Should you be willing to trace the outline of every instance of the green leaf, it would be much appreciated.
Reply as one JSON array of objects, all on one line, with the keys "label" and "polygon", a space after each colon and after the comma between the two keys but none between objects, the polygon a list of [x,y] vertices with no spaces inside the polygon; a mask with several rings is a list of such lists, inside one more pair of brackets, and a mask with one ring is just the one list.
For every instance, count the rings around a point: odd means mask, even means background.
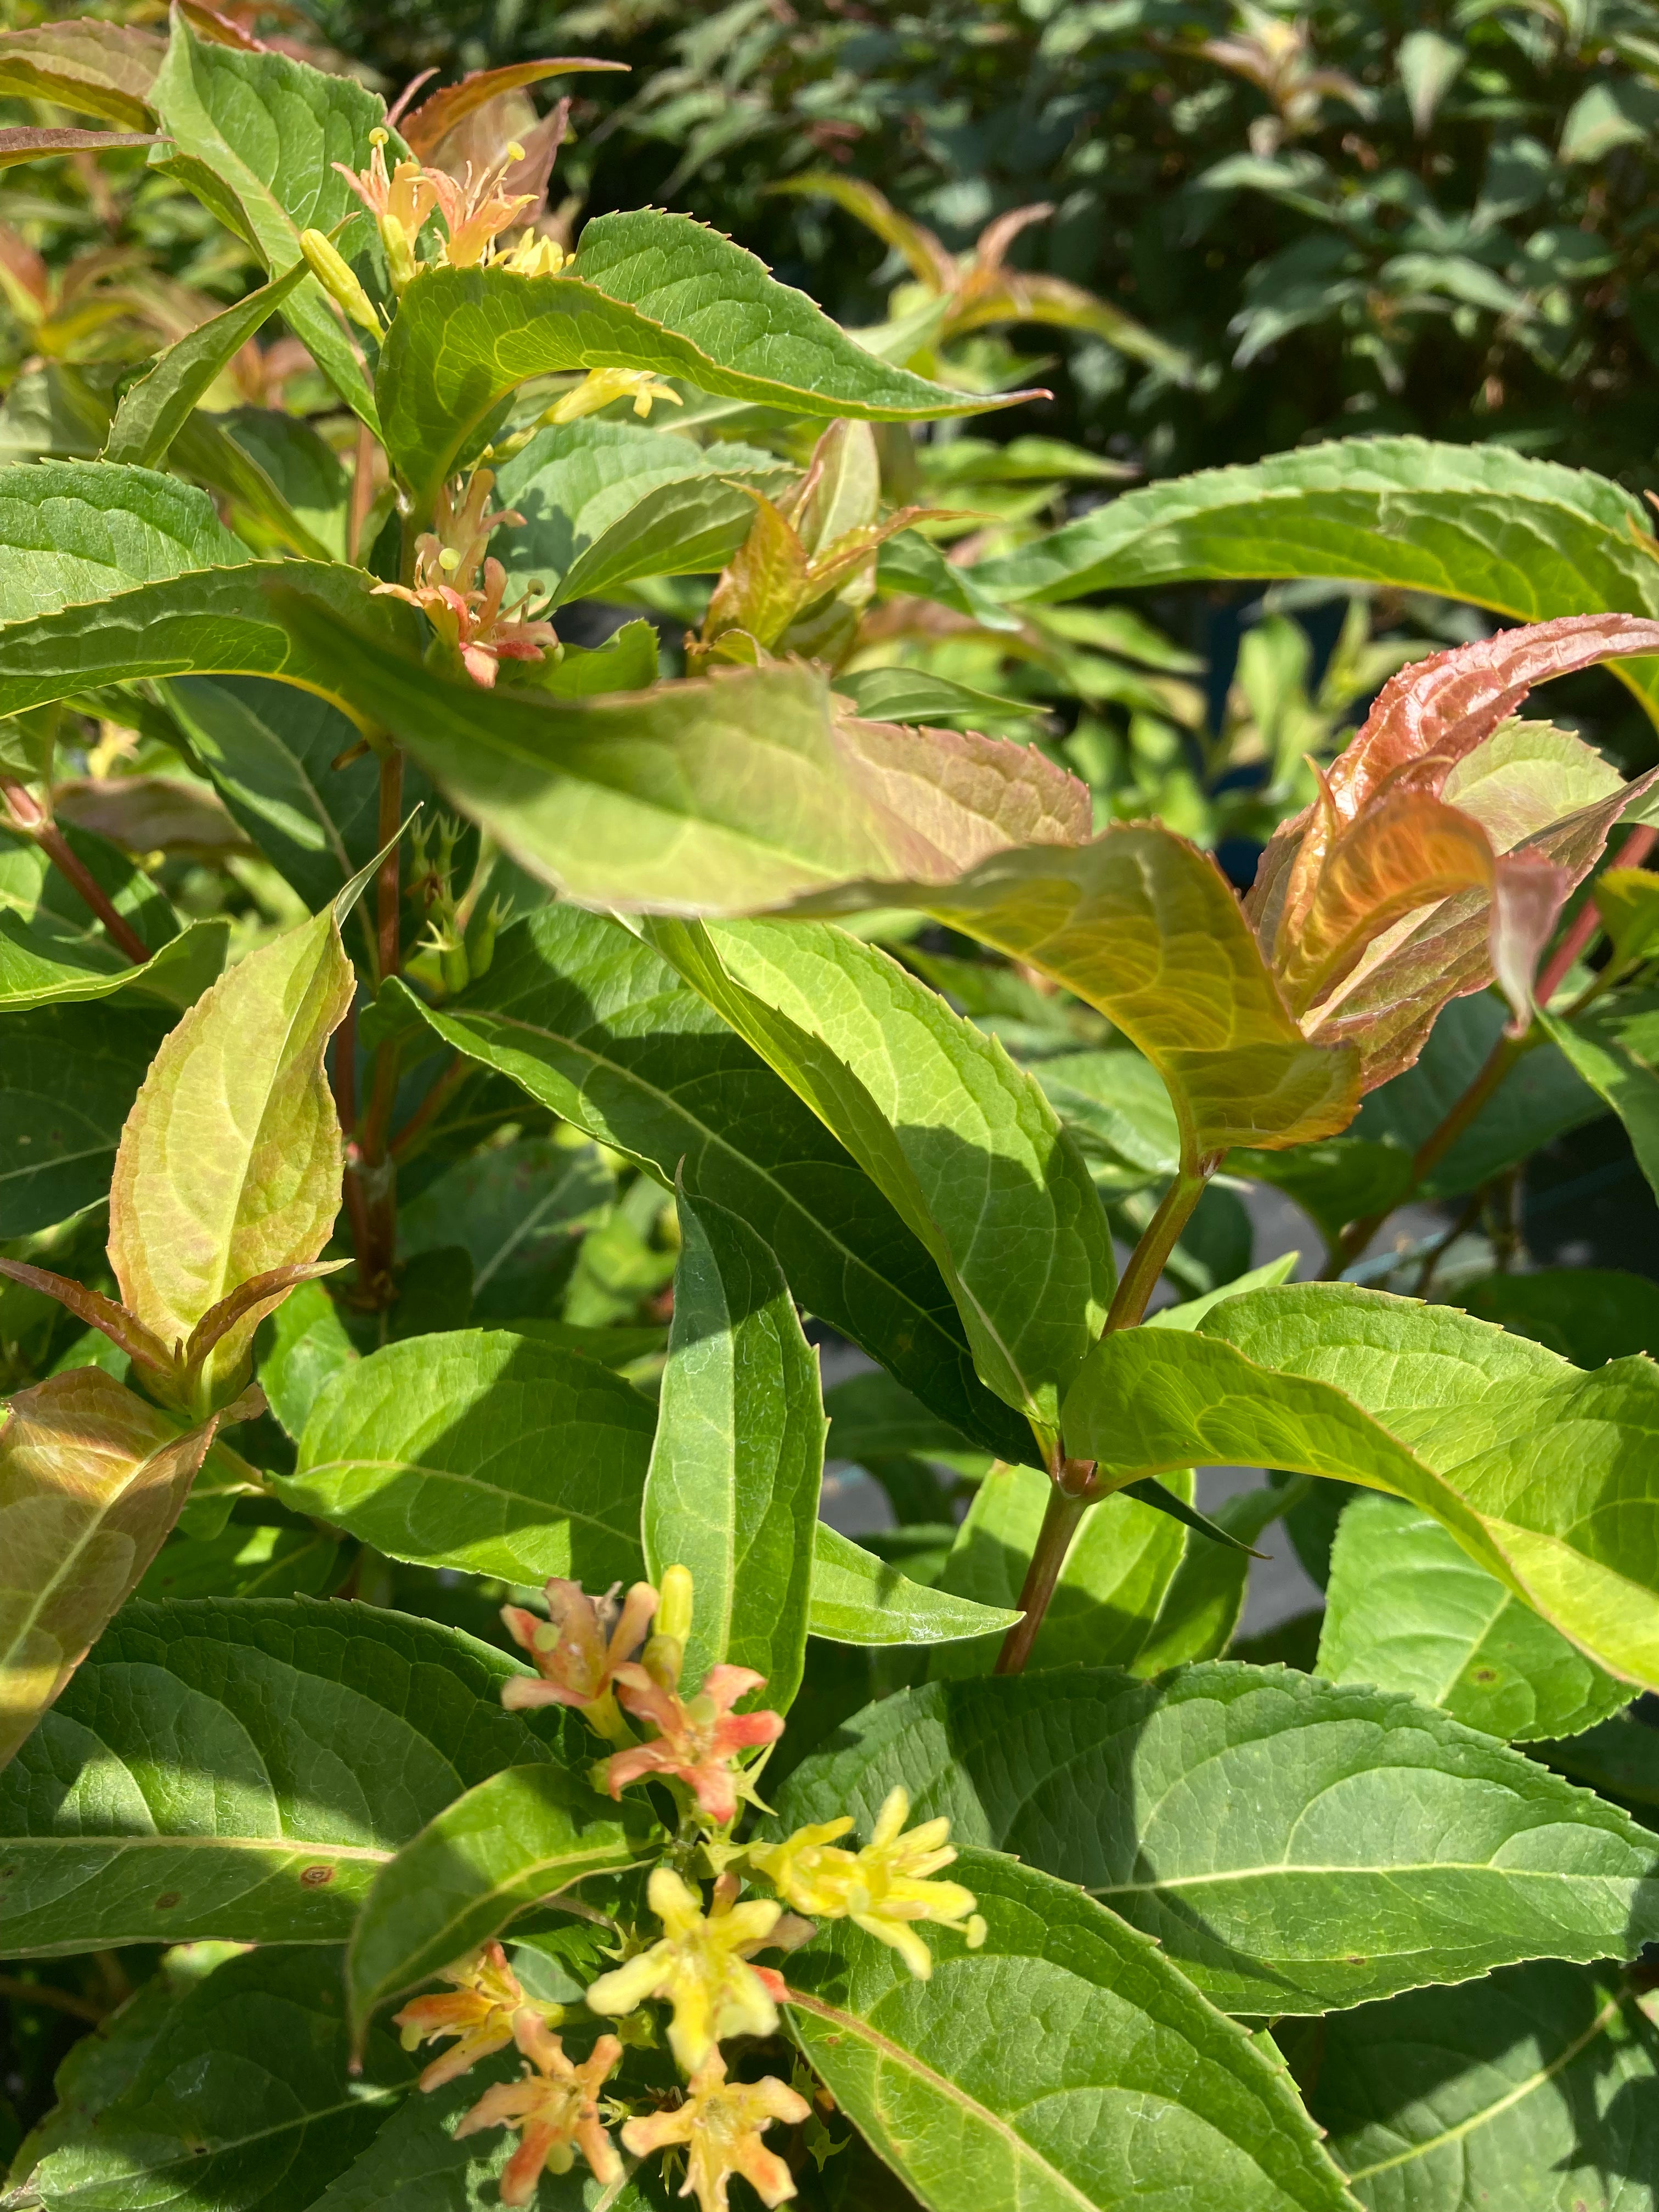
[{"label": "green leaf", "polygon": [[1211,1661],[1144,1683],[1103,1668],[926,1685],[872,1705],[787,1778],[775,1800],[781,1829],[848,1812],[868,1824],[890,1789],[902,1781],[914,1798],[913,1819],[950,1816],[953,1841],[1011,1854],[1089,1891],[1146,1933],[1215,2002],[1235,2012],[1281,2015],[1339,2008],[1429,1982],[1455,1982],[1524,1958],[1631,1956],[1659,1925],[1659,1842],[1617,1809],[1569,1786],[1528,1758],[1402,1696],[1320,1681],[1287,1669]]},{"label": "green leaf", "polygon": [[522,1907],[553,1899],[589,1875],[628,1866],[662,1840],[641,1803],[617,1808],[575,1775],[545,1762],[507,1769],[473,1786],[412,1838],[378,1875],[353,1934],[347,1961],[348,2000],[354,2040],[360,2043],[375,2011],[497,1935]]},{"label": "green leaf", "polygon": [[859,1646],[943,1644],[988,1635],[1002,1635],[1023,1616],[1018,1612],[912,1582],[897,1569],[821,1522],[815,1529],[810,1633],[832,1643]]},{"label": "green leaf", "polygon": [[327,1040],[347,1011],[355,985],[331,908],[247,957],[190,1009],[161,1047],[124,1132],[112,1187],[109,1255],[125,1306],[168,1347],[183,1340],[204,1407],[240,1389],[254,1328],[292,1285],[289,1280],[234,1309],[232,1303],[258,1279],[309,1264],[328,1240],[341,1199],[340,1128],[323,1058]]},{"label": "green leaf", "polygon": [[709,573],[720,568],[742,543],[754,519],[754,503],[740,486],[776,490],[793,473],[770,453],[738,444],[697,445],[695,441],[627,422],[588,419],[545,428],[497,471],[496,496],[501,505],[523,515],[526,524],[497,539],[497,556],[514,580],[536,578],[557,604],[602,594],[642,575]]},{"label": "green leaf", "polygon": [[640,1575],[639,1514],[655,1420],[652,1405],[607,1368],[562,1348],[501,1331],[466,1330],[396,1342],[336,1374],[316,1399],[301,1440],[296,1473],[276,1486],[284,1503],[343,1528],[393,1558],[534,1584],[556,1575],[597,1589]]},{"label": "green leaf", "polygon": [[1115,1280],[1110,1230],[1088,1170],[1036,1082],[934,993],[879,950],[826,924],[761,922],[702,929],[678,923],[647,924],[647,937],[836,1135],[930,1252],[956,1299],[980,1376],[1040,1430],[1053,1433],[1061,1394],[1104,1323]]},{"label": "green leaf", "polygon": [[1629,993],[1601,1000],[1571,1019],[1540,1013],[1542,1026],[1583,1081],[1617,1114],[1629,1137],[1636,1158],[1650,1186],[1659,1192],[1659,993]]},{"label": "green leaf", "polygon": [[223,969],[228,923],[216,917],[191,923],[142,965],[131,965],[103,938],[66,930],[52,917],[43,916],[32,925],[0,909],[0,1009],[9,1013],[34,1007],[104,1000],[129,992],[182,1009],[191,1005]]},{"label": "green leaf", "polygon": [[657,681],[659,672],[659,635],[651,622],[637,617],[623,624],[602,646],[591,649],[566,645],[557,663],[544,663],[539,678],[541,688],[557,699],[571,701],[616,691],[644,690]]},{"label": "green leaf", "polygon": [[[337,161],[355,172],[368,167],[370,131],[384,121],[384,103],[347,75],[327,75],[268,49],[256,53],[197,40],[182,9],[174,12],[168,50],[153,87],[152,101],[185,166],[185,181],[195,185],[191,163],[205,170],[240,213],[243,228],[274,277],[283,276],[301,262],[300,232],[313,228],[330,234],[349,260],[373,235],[373,220],[332,166]],[[342,398],[378,435],[374,399],[352,346],[317,279],[308,273],[283,305],[285,317]]]},{"label": "green leaf", "polygon": [[[234,819],[313,911],[330,902],[352,873],[372,860],[378,848],[379,762],[371,751],[337,769],[332,764],[357,741],[356,727],[325,700],[295,685],[255,678],[185,678],[161,686],[166,703],[182,728],[195,759],[210,775]],[[412,802],[430,793],[419,771],[406,769],[405,796]]]},{"label": "green leaf", "polygon": [[[1606,1109],[1556,1047],[1545,1043],[1527,1051],[1474,1121],[1425,1178],[1421,1188],[1428,1197],[1456,1197],[1475,1189],[1559,1136],[1595,1119]],[[1433,1132],[1480,1073],[1509,1016],[1497,995],[1485,993],[1452,1000],[1443,1007],[1417,1063],[1365,1097],[1352,1129],[1356,1139],[1396,1144],[1413,1153]]]},{"label": "green leaf", "polygon": [[[376,387],[388,451],[422,512],[503,399],[526,379],[562,371],[612,366],[685,380],[701,390],[821,419],[920,420],[981,411],[988,404],[886,365],[841,331],[804,294],[777,283],[753,255],[687,217],[647,210],[598,216],[585,226],[576,255],[558,276],[526,278],[504,269],[428,270],[408,286],[384,345]],[[989,404],[1009,404],[1024,394],[1001,394]]]},{"label": "green leaf", "polygon": [[0,33],[0,91],[11,99],[45,100],[77,112],[94,114],[135,131],[147,129],[151,118],[149,92],[164,48],[153,32],[134,26],[82,18],[42,23]]},{"label": "green leaf", "polygon": [[1659,2033],[1653,1996],[1616,1972],[1544,1962],[1510,1969],[1466,1989],[1420,1992],[1302,2027],[1284,2038],[1293,2067],[1307,2083],[1307,2101],[1354,2194],[1369,2212],[1483,2212],[1498,2206],[1561,2212],[1594,2206],[1650,2212],[1659,2148]]},{"label": "green leaf", "polygon": [[402,2101],[414,2069],[388,2034],[377,2039],[369,2081],[354,2083],[347,2073],[348,2048],[335,1951],[300,1948],[258,1952],[221,1964],[170,2007],[119,2094],[63,2136],[25,2179],[26,2201],[54,2212],[126,2212],[161,2201],[204,2212],[304,2212],[321,2190],[371,2143],[388,2109]]},{"label": "green leaf", "polygon": [[1305,1042],[1284,1004],[1231,889],[1212,859],[1158,825],[1122,825],[1079,848],[1052,845],[992,856],[944,890],[918,889],[906,896],[939,921],[1049,975],[1107,1016],[1149,1060],[1169,1087],[1185,1146],[1192,1158],[1252,1142],[1277,1149],[1340,1131],[1358,1105],[1357,1066],[1351,1050],[1328,1051]]},{"label": "green leaf", "polygon": [[[1646,550],[1650,524],[1633,493],[1591,473],[1523,457],[1498,445],[1452,446],[1408,437],[1354,438],[1296,450],[1250,466],[1212,470],[1122,495],[1005,559],[980,564],[981,581],[1009,598],[1059,601],[1099,592],[1200,578],[1345,578],[1431,592],[1528,622],[1606,609],[1659,615],[1659,568]],[[1613,672],[1646,702],[1659,703],[1659,664],[1643,659],[1612,663]]]},{"label": "green leaf", "polygon": [[1404,1691],[1483,1732],[1510,1741],[1571,1735],[1630,1703],[1632,1688],[1597,1668],[1463,1552],[1437,1522],[1401,1500],[1370,1495],[1352,1500],[1342,1516],[1334,1545],[1317,1671],[1334,1681],[1363,1681],[1385,1691]]},{"label": "green leaf", "polygon": [[81,596],[97,604],[72,605],[0,625],[0,714],[10,714],[102,684],[196,674],[279,676],[352,710],[344,695],[337,647],[314,652],[286,624],[278,609],[303,599],[315,622],[346,611],[375,635],[411,643],[422,628],[420,617],[397,600],[372,597],[372,580],[344,566],[304,562],[255,562],[243,559],[240,565],[173,575],[164,580],[100,598],[90,581]]},{"label": "green leaf", "polygon": [[341,1367],[355,1363],[359,1357],[336,1306],[320,1281],[301,1284],[269,1321],[269,1342],[258,1361],[258,1378],[274,1416],[289,1436],[297,1442],[320,1389]]},{"label": "green leaf", "polygon": [[[331,670],[326,688],[404,743],[450,799],[532,874],[582,903],[688,912],[738,912],[778,905],[848,878],[924,873],[934,882],[1019,839],[1081,834],[1083,787],[1029,748],[977,735],[905,731],[842,717],[825,676],[804,664],[738,670],[618,698],[566,704],[526,686],[485,691],[465,678],[449,678],[350,620],[310,588],[283,598],[284,614],[310,666]],[[5,706],[3,641],[0,639],[0,709]]]},{"label": "green leaf", "polygon": [[553,904],[501,934],[490,973],[458,1003],[433,1011],[395,983],[383,989],[380,1003],[429,1027],[459,1053],[507,1075],[552,1112],[672,1183],[683,1165],[685,1187],[744,1218],[775,1254],[800,1304],[880,1360],[944,1420],[1005,1458],[1031,1449],[1029,1429],[974,1376],[955,1306],[925,1248],[823,1126],[651,949],[612,920]]},{"label": "green leaf", "polygon": [[405,1255],[460,1243],[472,1260],[472,1315],[508,1321],[546,1311],[568,1277],[581,1230],[592,1224],[616,1195],[616,1176],[597,1147],[527,1138],[505,1146],[497,1144],[444,1170],[398,1213],[398,1247]]},{"label": "green leaf", "polygon": [[[322,555],[339,560],[347,558],[351,480],[337,457],[316,429],[302,418],[270,409],[247,405],[224,410],[212,417],[228,444],[235,448],[270,488],[255,513],[277,532],[279,543],[309,558]],[[283,514],[269,506],[273,495]]]},{"label": "green leaf", "polygon": [[[1040,1668],[1080,1664],[1131,1666],[1152,1632],[1188,1540],[1177,1521],[1136,1499],[1120,1494],[1088,1507],[1069,1549],[1029,1663]],[[940,1582],[940,1590],[997,1607],[1016,1608],[1049,1495],[1049,1478],[1029,1467],[994,1468],[977,1490]],[[935,1654],[930,1671],[936,1679],[986,1674],[996,1657],[998,1644],[988,1638]],[[1190,1499],[1189,1476],[1176,1492]]]},{"label": "green leaf", "polygon": [[99,1368],[88,1367],[58,1375],[12,1395],[0,1436],[0,1765],[9,1759],[63,1688],[86,1651],[143,1575],[179,1512],[214,1435],[211,1422],[180,1435],[178,1424]]},{"label": "green leaf", "polygon": [[683,1242],[674,1280],[673,1320],[640,1524],[648,1579],[655,1583],[674,1564],[690,1569],[696,1590],[693,1626],[685,1647],[688,1679],[695,1683],[723,1662],[753,1669],[765,1679],[768,1709],[787,1713],[802,1677],[826,1428],[816,1352],[807,1345],[777,1261],[752,1230],[723,1208],[681,1191],[678,1212]]},{"label": "green leaf", "polygon": [[1128,1669],[1146,1679],[1173,1667],[1216,1657],[1227,1649],[1240,1625],[1248,1595],[1252,1550],[1270,1527],[1294,1506],[1313,1485],[1304,1478],[1279,1488],[1266,1486],[1228,1498],[1216,1507],[1212,1522],[1231,1542],[1218,1542],[1198,1532],[1189,1534],[1179,1565],[1166,1588],[1156,1618]]},{"label": "green leaf", "polygon": [[941,550],[915,531],[905,531],[887,540],[878,556],[878,581],[884,591],[922,598],[944,605],[992,631],[1015,633],[1021,628],[1021,618],[981,586],[977,571],[949,560]]},{"label": "green leaf", "polygon": [[1659,1729],[1642,1721],[1639,1706],[1601,1723],[1573,1738],[1530,1746],[1533,1755],[1575,1782],[1590,1786],[1601,1796],[1623,1806],[1649,1829],[1659,1829]]},{"label": "green leaf", "polygon": [[[0,624],[9,625],[99,600],[191,571],[233,565],[248,559],[246,550],[224,528],[206,494],[155,471],[106,463],[47,460],[0,468]],[[18,711],[8,698],[3,712]]]},{"label": "green leaf", "polygon": [[341,1547],[333,1536],[314,1528],[232,1521],[215,1536],[192,1535],[176,1531],[159,1552],[139,1584],[137,1595],[150,1601],[212,1597],[261,1598],[323,1595],[338,1578],[342,1571]]},{"label": "green leaf", "polygon": [[1111,1050],[1062,1053],[1039,1061],[1031,1072],[1093,1169],[1097,1182],[1112,1190],[1143,1188],[1147,1182],[1175,1176],[1180,1165],[1180,1125],[1163,1078],[1142,1053],[1121,1048]]},{"label": "green leaf", "polygon": [[70,1005],[8,1016],[0,1070],[0,1237],[15,1238],[50,1227],[103,1199],[107,1194],[123,1125],[169,1024],[160,1010],[104,1005]]},{"label": "green leaf", "polygon": [[529,1670],[459,1632],[369,1606],[297,1599],[127,1606],[0,1780],[0,1865],[6,1882],[8,1952],[14,1956],[66,1954],[97,1946],[204,1938],[264,1943],[339,1942],[349,1935],[374,1872],[461,1792],[501,1768],[538,1759],[549,1729],[501,1710],[501,1684]]},{"label": "green leaf", "polygon": [[1525,1275],[1496,1274],[1457,1288],[1456,1303],[1470,1314],[1542,1344],[1587,1370],[1640,1352],[1659,1354],[1659,1285],[1648,1277],[1618,1271],[1577,1267],[1546,1269]]},{"label": "green leaf", "polygon": [[165,350],[150,370],[125,392],[117,410],[103,456],[109,462],[153,469],[160,467],[180,428],[239,350],[289,298],[307,273],[304,262],[297,261],[286,273],[203,323]]},{"label": "green leaf", "polygon": [[1258,1464],[1392,1490],[1439,1520],[1466,1552],[1606,1670],[1641,1686],[1659,1682],[1659,1522],[1653,1512],[1654,1460],[1646,1438],[1659,1418],[1659,1370],[1644,1359],[1624,1359],[1586,1376],[1541,1347],[1455,1312],[1335,1283],[1286,1286],[1224,1301],[1194,1332],[1119,1331],[1097,1349],[1062,1409],[1067,1449],[1140,1470],[1194,1464]]},{"label": "green leaf", "polygon": [[890,1376],[876,1370],[849,1376],[824,1392],[824,1406],[831,1422],[826,1455],[868,1467],[872,1460],[910,1455],[940,1463],[975,1479],[988,1471],[988,1456]]},{"label": "green leaf", "polygon": [[932,1979],[915,1982],[894,1950],[842,1922],[790,1960],[790,2029],[843,2110],[924,2204],[939,2212],[1060,2212],[1179,2199],[1200,2173],[1206,2198],[1232,2212],[1339,2211],[1348,2199],[1284,2072],[1236,2026],[1215,2012],[1156,1948],[1110,1913],[1032,1869],[969,1850],[952,1872],[969,1883],[988,1927],[983,1948],[969,1954],[957,1938],[942,1939]]},{"label": "green leaf", "polygon": [[1000,717],[1039,715],[1043,710],[1039,703],[981,691],[927,671],[904,666],[872,667],[850,674],[836,675],[836,690],[853,700],[860,715],[875,720],[911,723],[975,721],[987,714]]}]

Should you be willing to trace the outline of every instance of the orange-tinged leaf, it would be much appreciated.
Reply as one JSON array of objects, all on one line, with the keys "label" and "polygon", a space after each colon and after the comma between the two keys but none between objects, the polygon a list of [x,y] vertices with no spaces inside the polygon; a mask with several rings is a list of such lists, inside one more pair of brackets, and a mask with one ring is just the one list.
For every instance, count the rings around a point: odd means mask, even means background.
[{"label": "orange-tinged leaf", "polygon": [[[130,1115],[117,1156],[111,1196],[110,1258],[127,1308],[167,1345],[190,1339],[206,1316],[255,1279],[313,1261],[327,1238],[339,1206],[342,1172],[340,1131],[322,1054],[355,988],[333,913],[328,910],[246,958],[198,1000],[164,1041]],[[259,1296],[206,1349],[200,1379],[191,1385],[191,1403],[204,1412],[240,1388],[253,1330],[270,1303]]]},{"label": "orange-tinged leaf", "polygon": [[98,1329],[131,1358],[159,1376],[165,1376],[172,1368],[171,1350],[122,1306],[76,1281],[27,1263],[0,1257],[0,1275],[51,1297],[90,1326]]},{"label": "orange-tinged leaf", "polygon": [[555,58],[470,73],[454,85],[441,89],[403,117],[398,126],[403,138],[417,158],[428,157],[451,131],[470,115],[501,94],[556,76],[579,73],[627,71],[629,64],[587,58]]},{"label": "orange-tinged leaf", "polygon": [[150,120],[149,94],[165,50],[165,41],[153,31],[82,17],[14,30],[0,35],[0,94],[14,98],[48,100],[73,112],[94,114],[119,126],[139,130]]},{"label": "orange-tinged leaf", "polygon": [[705,642],[712,645],[726,631],[740,629],[763,647],[775,643],[799,609],[807,586],[808,562],[805,549],[791,524],[766,495],[743,486],[755,503],[756,515],[744,542],[720,577],[710,599],[702,633]]},{"label": "orange-tinged leaf", "polygon": [[0,128],[0,169],[76,152],[100,153],[117,149],[160,143],[153,134],[95,131],[69,128]]},{"label": "orange-tinged leaf", "polygon": [[92,1643],[138,1583],[175,1520],[213,1438],[216,1417],[180,1435],[177,1424],[97,1368],[62,1374],[15,1395],[0,1437],[0,1765],[9,1760],[59,1693]]}]

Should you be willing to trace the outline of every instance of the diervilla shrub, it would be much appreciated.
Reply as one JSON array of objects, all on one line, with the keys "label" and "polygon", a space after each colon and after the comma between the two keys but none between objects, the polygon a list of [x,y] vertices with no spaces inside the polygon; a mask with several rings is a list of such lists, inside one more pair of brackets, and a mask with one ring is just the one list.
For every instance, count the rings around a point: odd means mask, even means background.
[{"label": "diervilla shrub", "polygon": [[[0,81],[121,129],[11,131],[7,160],[95,154],[146,209],[195,195],[242,297],[166,290],[181,328],[123,317],[98,362],[43,352],[7,401],[33,457],[0,468],[0,967],[5,1102],[0,1906],[14,1988],[82,1960],[100,2028],[14,2165],[17,2205],[621,2207],[923,2204],[940,2212],[1198,2201],[1244,2212],[1540,2203],[1536,2179],[1626,2171],[1614,2112],[1652,2093],[1659,1846],[1620,1801],[1652,1803],[1655,1757],[1635,1700],[1659,1686],[1658,1390],[1632,1284],[1504,1273],[1427,1304],[1443,1250],[1423,1253],[1410,1297],[1352,1279],[1395,1207],[1420,1194],[1481,1206],[1564,1114],[1607,1102],[1656,1167],[1651,787],[1522,708],[1538,684],[1604,662],[1651,706],[1659,618],[1652,538],[1621,490],[1509,454],[1361,441],[1126,494],[1053,531],[1012,511],[966,534],[951,483],[994,482],[1000,446],[925,431],[1025,396],[894,364],[1008,304],[1000,236],[949,266],[913,235],[922,296],[856,341],[727,239],[657,210],[600,216],[571,239],[545,210],[563,112],[524,125],[524,86],[598,64],[566,59],[462,82],[406,110],[185,7],[161,38],[99,21],[0,37]],[[1529,618],[1398,670],[1346,743],[1323,690],[1311,764],[1277,761],[1257,807],[1282,815],[1247,899],[1168,822],[1102,820],[1022,694],[987,693],[941,664],[945,644],[1091,678],[1157,634],[1072,599],[1178,574],[1327,574],[1333,567]],[[1312,1557],[1320,1496],[1340,1507],[1318,1653],[1305,1668],[1231,1656],[1251,1545],[1287,1516]],[[1326,1239],[1322,1279],[1214,1259],[1233,1182],[1291,1190]],[[902,1525],[866,1547],[819,1521],[826,1449],[877,1474]],[[824,1395],[803,1315],[863,1350],[872,1368]],[[1277,1470],[1214,1520],[1193,1504],[1194,1467]],[[1517,2010],[1540,2056],[1517,2083],[1492,2060]],[[1459,2165],[1433,2084],[1457,2078]]]}]

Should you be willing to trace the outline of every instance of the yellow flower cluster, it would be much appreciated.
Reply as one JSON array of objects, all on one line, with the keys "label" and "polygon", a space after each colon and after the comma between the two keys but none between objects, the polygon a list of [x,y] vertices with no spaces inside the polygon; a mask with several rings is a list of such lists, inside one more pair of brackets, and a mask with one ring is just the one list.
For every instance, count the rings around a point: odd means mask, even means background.
[{"label": "yellow flower cluster", "polygon": [[[754,1963],[757,1952],[787,1950],[812,1935],[814,1921],[846,1917],[897,1952],[913,1974],[926,1979],[933,1964],[917,1923],[949,1928],[976,1948],[986,1935],[973,1895],[959,1883],[933,1878],[956,1858],[943,1817],[905,1831],[910,1801],[902,1787],[888,1794],[866,1845],[849,1850],[850,1817],[802,1828],[780,1844],[732,1844],[722,1839],[748,1790],[732,1762],[739,1748],[775,1740],[783,1723],[776,1714],[732,1715],[732,1701],[762,1682],[750,1669],[717,1665],[693,1698],[682,1698],[679,1681],[693,1616],[691,1577],[676,1566],[661,1581],[593,1600],[568,1581],[548,1583],[550,1621],[514,1607],[503,1617],[537,1670],[507,1685],[503,1701],[515,1709],[550,1702],[575,1708],[615,1750],[599,1771],[614,1796],[630,1781],[660,1776],[674,1786],[682,1813],[681,1848],[702,1851],[720,1869],[709,1899],[669,1865],[650,1874],[647,1902],[663,1931],[591,1984],[583,2000],[587,2014],[621,2020],[653,2000],[670,2006],[667,2042],[687,2084],[677,2100],[621,2120],[622,2144],[635,2158],[672,2147],[685,2151],[687,2195],[705,2212],[727,2212],[730,2177],[742,2175],[769,2209],[796,2196],[790,2164],[761,2139],[775,2121],[798,2127],[811,2117],[807,2099],[776,2076],[731,2081],[723,2041],[775,2036],[790,1990],[778,1970]],[[518,2080],[489,2087],[458,2126],[459,2136],[505,2125],[520,2136],[501,2183],[503,2204],[530,2203],[543,2171],[568,2172],[578,2152],[603,2186],[621,2177],[622,2166],[602,2119],[598,2099],[623,2054],[621,2038],[602,2034],[580,2064],[570,2060],[553,2028],[563,2015],[526,1998],[497,1943],[446,1973],[454,1995],[416,1999],[396,2016],[407,2047],[442,2034],[456,2045],[426,2069],[421,2086],[434,2088],[511,2042],[526,2060]],[[659,1729],[653,1741],[633,1744],[622,1709]],[[738,1867],[745,1863],[776,1894],[744,1896]]]}]

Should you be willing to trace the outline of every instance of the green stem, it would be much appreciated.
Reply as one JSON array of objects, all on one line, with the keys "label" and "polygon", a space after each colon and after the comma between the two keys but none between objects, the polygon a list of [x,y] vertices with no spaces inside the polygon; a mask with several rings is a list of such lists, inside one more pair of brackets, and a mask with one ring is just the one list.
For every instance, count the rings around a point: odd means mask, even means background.
[{"label": "green stem", "polygon": [[1038,1635],[1073,1539],[1091,1500],[1080,1492],[1094,1470],[1092,1462],[1064,1462],[1054,1476],[1042,1522],[1018,1600],[1023,1616],[1008,1632],[994,1666],[998,1675],[1023,1672]]},{"label": "green stem", "polygon": [[1170,1256],[1219,1160],[1218,1153],[1200,1160],[1194,1165],[1182,1164],[1140,1237],[1120,1280],[1102,1334],[1139,1325]]}]

